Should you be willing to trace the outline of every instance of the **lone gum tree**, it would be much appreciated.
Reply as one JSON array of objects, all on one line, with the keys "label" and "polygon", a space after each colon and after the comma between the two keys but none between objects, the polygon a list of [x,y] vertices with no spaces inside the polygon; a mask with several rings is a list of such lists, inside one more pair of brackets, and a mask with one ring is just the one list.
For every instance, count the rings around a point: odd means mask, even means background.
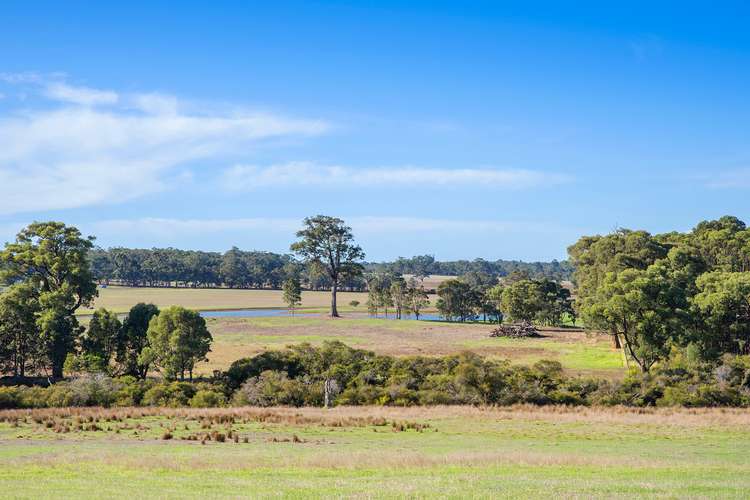
[{"label": "lone gum tree", "polygon": [[290,249],[304,259],[308,265],[313,265],[323,270],[331,278],[331,317],[339,317],[337,309],[337,291],[342,280],[349,277],[360,275],[364,269],[360,262],[366,257],[360,246],[354,244],[351,228],[345,225],[343,220],[333,217],[319,215],[304,219],[304,228],[295,234],[300,240],[292,244]]}]

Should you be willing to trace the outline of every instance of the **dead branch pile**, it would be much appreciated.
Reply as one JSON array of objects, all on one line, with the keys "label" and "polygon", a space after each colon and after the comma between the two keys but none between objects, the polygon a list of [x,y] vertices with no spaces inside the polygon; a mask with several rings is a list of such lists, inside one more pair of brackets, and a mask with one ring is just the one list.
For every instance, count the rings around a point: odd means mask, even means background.
[{"label": "dead branch pile", "polygon": [[530,322],[524,322],[520,323],[507,325],[501,325],[493,330],[492,330],[488,337],[522,338],[541,337],[538,331]]}]

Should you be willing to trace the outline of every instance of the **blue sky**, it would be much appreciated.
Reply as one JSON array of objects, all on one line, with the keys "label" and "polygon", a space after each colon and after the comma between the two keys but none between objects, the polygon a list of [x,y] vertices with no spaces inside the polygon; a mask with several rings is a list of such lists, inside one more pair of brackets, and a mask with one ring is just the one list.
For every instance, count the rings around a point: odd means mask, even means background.
[{"label": "blue sky", "polygon": [[97,236],[99,245],[160,246],[220,250],[233,246],[285,252],[302,217],[322,213],[347,219],[371,261],[428,253],[440,259],[470,258],[541,260],[566,257],[566,247],[583,234],[605,233],[619,226],[653,231],[688,230],[700,220],[733,214],[747,220],[750,190],[750,32],[746,25],[750,9],[739,3],[624,3],[620,8],[593,3],[497,2],[129,2],[120,6],[91,2],[17,2],[4,2],[0,18],[0,240],[8,240],[30,220],[63,220]]}]

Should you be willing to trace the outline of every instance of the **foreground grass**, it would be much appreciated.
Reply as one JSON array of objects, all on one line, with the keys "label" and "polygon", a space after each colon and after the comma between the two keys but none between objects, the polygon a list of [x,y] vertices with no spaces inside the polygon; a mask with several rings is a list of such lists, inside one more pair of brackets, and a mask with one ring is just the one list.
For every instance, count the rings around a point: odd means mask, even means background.
[{"label": "foreground grass", "polygon": [[225,369],[236,359],[302,342],[318,345],[327,340],[339,340],[353,347],[372,350],[378,353],[398,356],[421,355],[447,355],[469,350],[488,357],[508,359],[515,363],[532,364],[541,359],[559,360],[570,372],[614,378],[624,373],[620,352],[612,349],[606,336],[586,335],[583,331],[568,329],[543,329],[543,338],[518,339],[488,338],[493,325],[374,319],[352,316],[334,320],[324,317],[208,318],[207,323],[214,339],[208,363],[198,368],[203,373],[209,373],[214,369]]},{"label": "foreground grass", "polygon": [[[552,495],[594,497],[743,497],[750,486],[750,458],[745,452],[750,444],[750,413],[732,410],[672,411],[644,411],[517,407],[491,409],[459,407],[407,408],[337,408],[328,412],[318,409],[243,409],[189,410],[141,409],[99,410],[52,410],[0,412],[0,488],[8,498],[151,496],[175,498],[258,496],[323,497],[331,496],[382,497],[407,496],[487,497],[539,497]],[[239,440],[202,440],[212,433],[237,435]],[[66,421],[71,430],[57,432]],[[174,438],[162,439],[168,429]],[[102,430],[88,430],[92,424]],[[197,441],[184,440],[197,435]]]}]

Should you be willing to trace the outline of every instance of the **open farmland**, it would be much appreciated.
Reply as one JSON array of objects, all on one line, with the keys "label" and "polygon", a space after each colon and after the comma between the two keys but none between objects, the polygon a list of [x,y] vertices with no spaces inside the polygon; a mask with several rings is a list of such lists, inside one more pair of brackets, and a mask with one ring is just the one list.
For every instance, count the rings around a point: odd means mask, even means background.
[{"label": "open farmland", "polygon": [[542,359],[559,360],[570,372],[613,377],[623,373],[620,351],[611,349],[608,337],[588,334],[575,329],[542,329],[542,337],[521,339],[489,338],[490,325],[407,320],[370,319],[363,316],[334,319],[322,317],[207,318],[207,325],[214,339],[208,363],[200,365],[200,372],[209,373],[214,369],[225,369],[237,358],[254,355],[270,349],[281,349],[288,345],[306,342],[317,345],[326,340],[338,340],[353,347],[372,350],[378,353],[398,356],[455,354],[467,350],[489,357],[506,358],[516,363],[531,364]]},{"label": "open farmland", "polygon": [[[99,295],[95,300],[93,308],[80,308],[78,314],[91,314],[95,308],[103,307],[118,313],[125,313],[138,302],[152,303],[162,308],[174,305],[179,305],[187,308],[205,311],[216,310],[279,308],[285,307],[281,290],[231,289],[215,288],[211,289],[193,288],[163,288],[110,286],[98,289]],[[307,309],[322,310],[330,306],[330,291],[303,291],[302,296],[302,307]],[[349,301],[356,300],[360,302],[359,309],[366,310],[367,293],[357,292],[339,292],[338,299],[341,310],[350,310]]]},{"label": "open farmland", "polygon": [[[426,290],[436,290],[441,283],[449,279],[455,279],[457,276],[437,275],[431,275],[422,279],[421,283]],[[408,280],[414,276],[409,274],[404,274],[404,278]]]},{"label": "open farmland", "polygon": [[75,497],[84,498],[153,496],[167,498],[242,497],[246,496],[327,497],[381,497],[427,497],[438,491],[446,498],[537,497],[702,497],[743,498],[750,487],[750,413],[742,410],[635,410],[521,406],[509,408],[442,407],[403,408],[341,407],[333,409],[249,408],[198,410],[145,409],[68,409],[0,412],[0,487],[7,498]]}]

